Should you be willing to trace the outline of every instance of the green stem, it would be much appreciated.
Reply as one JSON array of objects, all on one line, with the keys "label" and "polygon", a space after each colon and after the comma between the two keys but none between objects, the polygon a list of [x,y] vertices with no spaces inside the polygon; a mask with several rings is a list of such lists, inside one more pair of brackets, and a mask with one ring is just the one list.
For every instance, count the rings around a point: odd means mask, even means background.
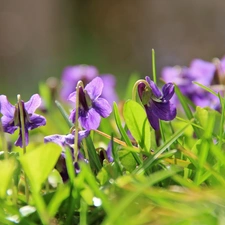
[{"label": "green stem", "polygon": [[157,83],[156,72],[156,68],[155,64],[156,66],[155,59],[155,52],[153,48],[152,51],[152,68],[153,72],[152,70],[153,74],[153,80],[156,85]]},{"label": "green stem", "polygon": [[76,90],[76,106],[75,121],[75,125],[74,123],[75,128],[74,141],[74,158],[75,162],[77,162],[78,152],[78,135],[79,125],[78,121],[79,107],[79,89],[80,87],[84,88],[83,83],[82,81],[78,81],[77,83]]},{"label": "green stem", "polygon": [[47,212],[47,209],[44,201],[40,194],[36,191],[35,190],[32,196],[35,202],[36,207],[43,225],[47,225],[51,224],[50,222],[50,218]]},{"label": "green stem", "polygon": [[[26,145],[25,132],[25,128],[24,113],[23,106],[20,95],[17,95],[18,104],[19,108],[19,111],[21,127],[20,129],[21,129],[22,138],[23,154],[26,154]],[[24,172],[25,186],[25,192],[27,204],[28,204],[29,200],[29,190],[27,178]]]},{"label": "green stem", "polygon": [[137,88],[140,83],[143,83],[151,89],[148,82],[147,81],[143,79],[138,79],[140,80],[136,81],[133,87],[132,92],[132,100],[136,101],[136,98]]}]

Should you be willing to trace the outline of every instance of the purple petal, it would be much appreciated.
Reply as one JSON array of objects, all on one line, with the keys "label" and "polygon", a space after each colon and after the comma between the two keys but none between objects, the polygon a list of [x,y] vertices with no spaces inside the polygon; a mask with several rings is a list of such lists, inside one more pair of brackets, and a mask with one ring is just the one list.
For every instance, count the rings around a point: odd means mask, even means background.
[{"label": "purple petal", "polygon": [[70,114],[69,118],[74,124],[75,120],[76,114],[76,109],[73,109]]},{"label": "purple petal", "polygon": [[[22,131],[20,128],[19,137],[15,143],[15,146],[20,146],[22,148],[23,147],[22,136]],[[29,137],[28,130],[25,126],[25,145],[27,146],[29,142]]]},{"label": "purple petal", "polygon": [[29,121],[26,125],[29,130],[31,130],[40,126],[44,126],[46,123],[46,119],[44,117],[37,114],[33,114],[33,115],[29,117]]},{"label": "purple petal", "polygon": [[83,131],[79,131],[78,136],[78,142],[80,143],[82,140],[83,139],[87,137],[90,133],[90,131],[88,130],[81,130]]},{"label": "purple petal", "polygon": [[211,81],[212,81],[216,68],[214,64],[200,59],[196,59],[191,62],[190,69],[191,74],[195,81],[196,81],[204,85],[210,85]]},{"label": "purple petal", "polygon": [[77,91],[73,92],[70,94],[69,95],[67,100],[68,100],[74,103],[76,102],[76,92]]},{"label": "purple petal", "polygon": [[171,83],[167,83],[169,84],[165,84],[162,89],[163,94],[163,98],[165,101],[169,101],[172,97],[174,94],[174,85]]},{"label": "purple petal", "polygon": [[[70,145],[73,145],[74,143],[74,131],[73,134],[69,134],[65,135],[65,142]],[[79,133],[78,136],[79,137]],[[80,138],[78,138],[78,139],[79,139]]]},{"label": "purple petal", "polygon": [[82,65],[78,65],[76,66],[69,66],[64,69],[62,79],[63,82],[67,82],[69,83],[73,82],[75,88],[77,82],[80,80],[84,80],[88,81],[88,82],[99,74],[97,68],[93,66]]},{"label": "purple petal", "polygon": [[82,117],[81,115],[79,118],[79,120],[83,128],[85,128],[87,130],[94,130],[98,128],[100,124],[101,117],[100,117],[99,113],[96,112],[95,109],[91,108],[88,112],[87,115]]},{"label": "purple petal", "polygon": [[14,130],[17,130],[18,126],[14,126],[14,123],[13,118],[7,117],[8,116],[3,116],[1,119],[2,125],[5,133],[6,132],[12,134],[16,131]]},{"label": "purple petal", "polygon": [[25,103],[25,109],[27,110],[28,114],[33,114],[38,107],[40,106],[42,101],[41,98],[38,94],[34,94],[33,97],[32,95],[29,101]]},{"label": "purple petal", "polygon": [[153,114],[159,118],[159,119],[167,121],[173,120],[176,116],[176,107],[172,104],[169,102],[162,103],[161,101],[160,103],[158,102],[152,101],[151,104],[150,108],[151,108],[153,113],[155,113]]},{"label": "purple petal", "polygon": [[108,102],[103,98],[100,98],[96,99],[93,103],[93,107],[96,111],[97,112],[103,117],[104,117],[104,118],[109,116],[112,111],[112,109]]},{"label": "purple petal", "polygon": [[63,86],[61,90],[61,95],[62,99],[67,100],[68,97],[71,92],[75,91],[76,87],[78,81],[81,80],[84,82],[84,85],[91,81],[94,77],[98,76],[98,70],[93,66],[79,65],[77,66],[69,66],[65,68],[63,72],[62,79]]},{"label": "purple petal", "polygon": [[52,142],[57,144],[62,147],[65,146],[65,139],[66,135],[52,135],[44,137],[44,141],[45,143]]},{"label": "purple petal", "polygon": [[8,101],[6,96],[4,95],[0,95],[0,112],[5,116],[10,117],[8,118],[12,118],[14,117],[15,107],[16,106],[14,106]]},{"label": "purple petal", "polygon": [[147,117],[150,123],[154,130],[159,130],[159,119],[153,112],[151,107],[145,106],[146,111],[147,115]]},{"label": "purple petal", "polygon": [[149,84],[155,97],[159,99],[160,98],[162,97],[162,93],[161,92],[155,83],[147,76],[145,78],[146,80]]},{"label": "purple petal", "polygon": [[108,147],[106,151],[106,154],[109,162],[113,162],[114,161],[112,151],[112,141],[110,141],[108,145]]},{"label": "purple petal", "polygon": [[101,78],[99,77],[97,77],[93,79],[90,83],[86,85],[85,90],[86,90],[88,94],[91,99],[91,100],[95,100],[97,98],[102,94],[103,86],[103,82]]},{"label": "purple petal", "polygon": [[[81,130],[83,131],[79,131],[78,134],[78,145],[80,145],[81,141],[89,135],[90,131],[86,130]],[[74,137],[75,133],[73,130],[73,134],[70,134],[66,135],[65,139],[66,143],[68,143],[70,145],[74,144]]]},{"label": "purple petal", "polygon": [[143,97],[143,93],[145,89],[145,84],[143,83],[139,83],[138,86],[138,92],[140,100],[142,101]]}]

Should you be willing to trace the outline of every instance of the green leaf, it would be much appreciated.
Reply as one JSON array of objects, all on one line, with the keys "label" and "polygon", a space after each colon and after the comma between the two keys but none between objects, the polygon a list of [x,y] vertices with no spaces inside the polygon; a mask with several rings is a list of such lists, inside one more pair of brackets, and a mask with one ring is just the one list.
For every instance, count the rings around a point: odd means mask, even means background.
[{"label": "green leaf", "polygon": [[43,184],[54,167],[61,153],[61,147],[53,143],[46,143],[48,144],[44,144],[37,148],[27,153],[20,158],[20,161],[24,170],[27,175],[27,176],[30,181],[32,187],[35,191],[39,191],[41,188],[42,184]]},{"label": "green leaf", "polygon": [[151,137],[150,127],[146,114],[145,110],[141,107],[141,105],[136,102],[132,100],[128,100],[125,104],[124,106],[123,113],[126,124],[135,140],[137,141],[141,148],[148,152],[150,151]]},{"label": "green leaf", "polygon": [[98,155],[95,148],[92,140],[90,136],[88,136],[85,140],[87,145],[89,158],[92,169],[98,172],[101,170],[102,166]]},{"label": "green leaf", "polygon": [[120,161],[123,166],[124,166],[127,171],[132,172],[136,167],[136,162],[130,153],[131,152],[126,150],[122,150],[118,152],[119,154]]},{"label": "green leaf", "polygon": [[10,158],[8,159],[0,160],[0,198],[5,198],[6,194],[6,192],[9,186],[11,181],[12,181],[13,174],[15,169],[16,169],[17,164],[15,160],[16,159]]}]

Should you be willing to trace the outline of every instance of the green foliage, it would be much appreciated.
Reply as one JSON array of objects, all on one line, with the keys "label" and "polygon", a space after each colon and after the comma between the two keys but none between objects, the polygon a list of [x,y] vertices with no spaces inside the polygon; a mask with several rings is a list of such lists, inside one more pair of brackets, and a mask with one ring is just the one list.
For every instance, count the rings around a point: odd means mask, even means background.
[{"label": "green foliage", "polygon": [[[220,112],[207,108],[195,107],[185,98],[176,86],[176,92],[182,106],[176,119],[170,122],[161,121],[159,132],[151,129],[144,110],[140,104],[132,100],[126,101],[120,109],[120,104],[114,103],[112,116],[103,120],[99,129],[103,133],[104,139],[100,136],[100,132],[91,131],[91,134],[80,143],[80,150],[87,160],[75,162],[71,148],[67,146],[60,147],[55,144],[43,144],[43,136],[55,133],[63,134],[70,133],[73,125],[68,118],[68,109],[61,103],[56,101],[56,106],[52,101],[49,90],[44,84],[40,84],[40,90],[46,102],[47,109],[44,113],[47,119],[47,125],[37,131],[30,132],[30,142],[25,155],[20,148],[7,146],[3,148],[12,152],[1,152],[0,157],[0,224],[13,225],[13,224],[30,225],[44,224],[56,225],[87,224],[94,225],[103,224],[128,225],[160,224],[164,225],[181,224],[204,224],[208,225],[223,224],[225,219],[224,207],[225,203],[225,163],[224,98],[199,84],[204,89],[219,97],[222,106]],[[65,156],[65,165],[69,179],[63,183],[56,165],[62,152]],[[106,145],[112,142],[113,163],[106,156]],[[131,78],[126,96],[128,97],[137,76],[135,73]],[[9,139],[4,137],[3,142],[8,143]],[[128,129],[131,133],[132,137],[129,136]],[[154,72],[156,80],[155,68],[153,68]],[[16,134],[12,139],[16,139]]]},{"label": "green foliage", "polygon": [[150,145],[151,143],[151,139],[150,126],[144,110],[137,102],[130,100],[128,100],[125,104],[124,106],[123,113],[126,124],[132,135],[137,142],[140,146],[141,148],[147,152],[149,152],[151,147]]},{"label": "green foliage", "polygon": [[32,187],[36,192],[40,191],[42,185],[46,180],[48,176],[54,167],[60,155],[61,151],[62,151],[60,147],[55,144],[49,143],[48,144],[44,144],[37,148],[20,157],[20,161],[25,172],[29,180]]}]

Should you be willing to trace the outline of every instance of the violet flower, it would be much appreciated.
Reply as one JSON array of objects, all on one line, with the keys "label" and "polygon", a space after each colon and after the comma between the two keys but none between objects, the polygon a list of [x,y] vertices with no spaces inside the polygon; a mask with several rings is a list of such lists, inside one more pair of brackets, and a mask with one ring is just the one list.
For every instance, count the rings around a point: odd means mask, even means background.
[{"label": "violet flower", "polygon": [[102,92],[102,97],[104,98],[112,105],[113,101],[117,101],[118,99],[115,89],[116,81],[114,76],[110,74],[100,75],[96,67],[92,66],[84,65],[79,65],[75,66],[69,66],[64,69],[62,76],[62,87],[60,95],[61,95],[62,100],[66,101],[70,94],[71,93],[75,91],[76,85],[79,80],[83,81],[85,85],[91,81],[93,79],[98,76],[101,76],[102,79],[104,84],[104,88]]},{"label": "violet flower", "polygon": [[[1,119],[4,131],[5,132],[12,134],[19,128],[20,129],[19,133],[19,137],[15,143],[16,146],[18,146],[22,147],[22,131],[21,124],[19,107],[18,103],[14,106],[9,102],[8,101],[6,96],[4,95],[0,95],[0,111],[3,115]],[[24,119],[25,127],[25,137],[26,145],[28,145],[29,141],[29,137],[28,130],[31,130],[36,128],[40,126],[44,126],[46,123],[46,121],[44,117],[34,113],[37,108],[41,105],[41,99],[39,95],[38,94],[34,94],[30,99],[29,101],[24,103],[22,100],[21,103],[22,101]]]},{"label": "violet flower", "polygon": [[[111,114],[112,109],[110,105],[106,99],[99,97],[101,95],[103,88],[103,83],[101,78],[100,77],[96,77],[89,84],[88,83],[84,89],[81,86],[79,89],[79,102],[78,119],[83,128],[87,129],[88,130],[96,129],[99,127],[100,123],[101,117],[107,117]],[[69,100],[75,104],[76,100],[76,92],[72,92],[68,98],[68,100]],[[69,119],[73,122],[75,122],[76,109],[73,109],[69,117]]]},{"label": "violet flower", "polygon": [[145,83],[141,82],[138,86],[138,92],[140,99],[142,102],[146,111],[147,117],[151,125],[155,130],[159,130],[159,120],[171,121],[172,120],[176,117],[176,110],[175,106],[171,103],[170,104],[170,100],[174,93],[174,84],[170,83],[164,85],[161,92],[154,82],[147,76],[145,78],[149,85],[149,87],[147,87]]},{"label": "violet flower", "polygon": [[[209,62],[204,61],[200,59],[196,59],[191,62],[191,64],[189,68],[185,67],[182,68],[177,66],[175,67],[165,67],[162,71],[162,77],[165,82],[172,82],[176,84],[180,89],[183,95],[184,95],[190,99],[195,105],[198,105],[202,107],[211,106],[216,107],[216,103],[215,105],[214,102],[215,100],[211,93],[207,92],[197,85],[193,84],[193,80],[205,86],[210,86],[213,80],[216,68],[214,64]],[[178,103],[178,100],[175,96],[172,100],[173,103]]]},{"label": "violet flower", "polygon": [[[44,138],[44,142],[46,143],[51,142],[58,144],[61,148],[62,146],[63,151],[60,156],[57,163],[56,168],[59,172],[64,182],[68,180],[68,173],[66,168],[65,153],[65,148],[68,147],[71,151],[73,157],[74,159],[74,131],[72,134],[64,135],[57,135],[59,134],[47,136]],[[89,135],[89,131],[85,130],[83,131],[79,131],[78,134],[78,149],[80,149],[82,140],[88,136]],[[83,155],[79,150],[78,155],[78,160],[81,161],[88,162],[87,159],[85,159]],[[76,173],[79,173],[80,171],[79,165],[76,161],[74,164],[74,169]]]}]

